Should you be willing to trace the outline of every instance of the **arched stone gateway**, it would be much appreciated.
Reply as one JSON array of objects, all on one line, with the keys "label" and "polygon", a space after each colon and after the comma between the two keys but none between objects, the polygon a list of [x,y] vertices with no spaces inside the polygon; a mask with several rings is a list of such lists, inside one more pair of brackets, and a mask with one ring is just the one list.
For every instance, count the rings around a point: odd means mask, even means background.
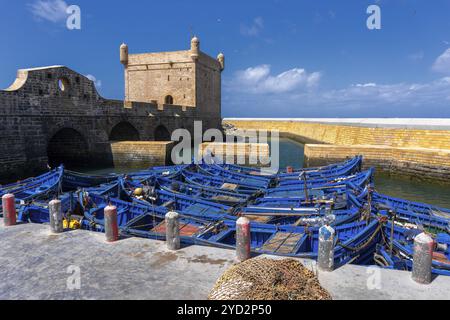
[{"label": "arched stone gateway", "polygon": [[111,131],[109,138],[110,141],[139,141],[140,139],[140,135],[137,129],[128,122],[121,122],[115,126]]},{"label": "arched stone gateway", "polygon": [[156,127],[154,135],[155,139],[155,141],[171,141],[171,135],[167,128],[163,125],[158,125],[160,126]]},{"label": "arched stone gateway", "polygon": [[90,160],[88,143],[81,133],[71,128],[63,128],[54,134],[48,143],[47,150],[48,162],[51,167],[55,167],[64,164],[67,168],[87,166],[90,164]]}]

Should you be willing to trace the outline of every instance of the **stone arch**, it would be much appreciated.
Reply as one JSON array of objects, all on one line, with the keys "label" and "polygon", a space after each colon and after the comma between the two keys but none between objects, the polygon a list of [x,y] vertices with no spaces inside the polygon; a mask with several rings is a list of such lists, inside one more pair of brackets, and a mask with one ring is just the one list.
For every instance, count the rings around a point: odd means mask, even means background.
[{"label": "stone arch", "polygon": [[63,164],[68,168],[89,166],[90,162],[90,156],[88,142],[80,132],[72,128],[67,127],[59,130],[49,139],[47,146],[47,151],[48,163],[52,168]]},{"label": "stone arch", "polygon": [[140,137],[139,131],[132,125],[129,122],[123,121],[114,126],[109,136],[109,140],[112,141],[137,141],[141,140]]},{"label": "stone arch", "polygon": [[165,98],[165,104],[168,105],[172,105],[174,104],[174,100],[173,96],[169,95],[168,94]]},{"label": "stone arch", "polygon": [[154,132],[154,135],[155,141],[170,141],[171,139],[171,135],[168,129],[163,125],[158,125],[160,126],[157,126]]}]

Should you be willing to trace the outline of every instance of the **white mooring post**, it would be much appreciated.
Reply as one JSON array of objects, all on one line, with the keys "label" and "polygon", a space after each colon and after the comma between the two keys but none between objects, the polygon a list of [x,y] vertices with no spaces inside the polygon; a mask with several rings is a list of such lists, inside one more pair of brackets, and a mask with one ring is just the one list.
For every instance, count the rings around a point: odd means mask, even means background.
[{"label": "white mooring post", "polygon": [[434,240],[430,236],[425,233],[417,235],[414,241],[413,270],[412,268],[412,279],[416,282],[422,284],[430,284],[432,280],[432,263],[434,247]]},{"label": "white mooring post", "polygon": [[335,231],[332,227],[328,226],[322,226],[319,230],[319,236],[318,259],[318,266],[319,270],[327,272],[332,272],[334,269],[334,249]]},{"label": "white mooring post", "polygon": [[52,233],[62,233],[63,231],[63,221],[62,208],[61,201],[59,200],[51,200],[49,204],[50,228]]},{"label": "white mooring post", "polygon": [[251,258],[251,236],[250,223],[249,219],[245,218],[246,217],[242,217],[237,220],[236,225],[236,253],[238,262],[243,262]]},{"label": "white mooring post", "polygon": [[180,241],[179,218],[179,214],[175,212],[168,212],[165,217],[166,227],[166,238],[167,248],[170,250],[174,251],[179,250],[181,246]]}]

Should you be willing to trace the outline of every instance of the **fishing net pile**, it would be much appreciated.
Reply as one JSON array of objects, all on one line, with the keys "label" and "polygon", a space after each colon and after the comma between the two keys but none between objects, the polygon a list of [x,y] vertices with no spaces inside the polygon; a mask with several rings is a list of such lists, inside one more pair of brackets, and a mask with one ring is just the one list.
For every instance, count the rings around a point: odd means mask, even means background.
[{"label": "fishing net pile", "polygon": [[251,259],[232,267],[221,276],[212,290],[208,298],[210,300],[331,300],[330,294],[320,286],[320,284],[314,273],[306,268],[296,260],[290,259],[276,260],[264,258],[262,259]]}]

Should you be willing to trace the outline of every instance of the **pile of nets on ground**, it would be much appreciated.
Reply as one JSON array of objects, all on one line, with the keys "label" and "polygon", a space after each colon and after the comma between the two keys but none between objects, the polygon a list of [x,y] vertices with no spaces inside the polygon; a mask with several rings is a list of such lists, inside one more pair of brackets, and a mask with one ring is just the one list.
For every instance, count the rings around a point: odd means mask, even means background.
[{"label": "pile of nets on ground", "polygon": [[209,300],[331,300],[330,294],[322,288],[315,274],[297,261],[292,259],[275,260],[264,258],[262,259],[251,259],[232,267],[221,276],[214,287],[209,296]]}]

